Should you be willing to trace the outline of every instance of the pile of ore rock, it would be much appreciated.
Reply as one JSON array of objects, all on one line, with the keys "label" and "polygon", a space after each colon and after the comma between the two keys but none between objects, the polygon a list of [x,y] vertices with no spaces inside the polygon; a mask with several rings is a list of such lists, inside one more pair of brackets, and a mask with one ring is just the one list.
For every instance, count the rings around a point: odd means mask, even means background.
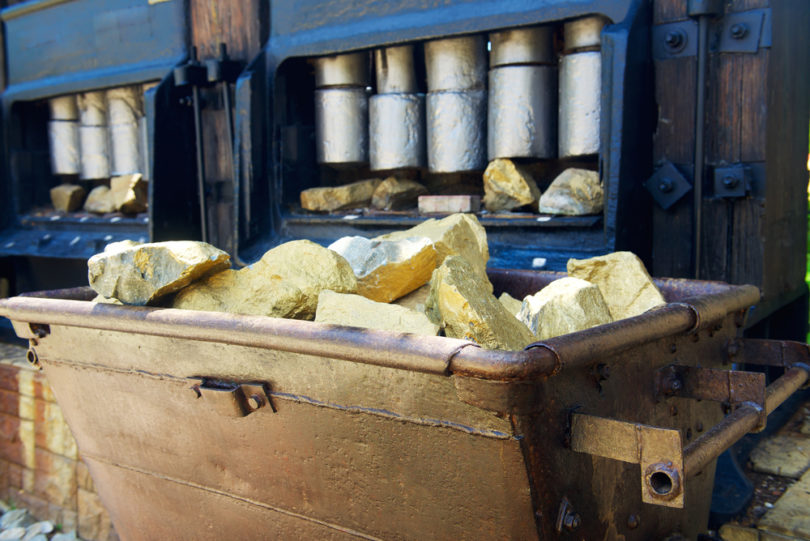
[{"label": "pile of ore rock", "polygon": [[489,255],[485,230],[472,214],[455,214],[439,220],[430,219],[410,229],[373,238],[343,237],[326,248],[307,240],[291,241],[269,250],[258,262],[239,270],[232,270],[228,254],[202,242],[184,241],[141,244],[126,241],[112,244],[88,261],[90,286],[99,294],[95,301],[312,320],[317,322],[471,340],[487,349],[518,350],[533,342],[639,314],[665,302],[642,263],[633,253],[619,252],[585,260],[569,260],[568,275],[520,301],[504,294],[496,298],[485,270]]},{"label": "pile of ore rock", "polygon": [[148,185],[140,173],[112,177],[109,181],[109,185],[103,184],[96,186],[88,194],[82,186],[75,184],[62,184],[50,189],[50,196],[52,204],[55,210],[63,212],[72,212],[81,209],[88,212],[103,214],[118,211],[127,214],[134,214],[146,211],[148,198]]},{"label": "pile of ore rock", "polygon": [[49,521],[38,521],[24,508],[9,509],[3,504],[4,511],[0,517],[0,541],[75,541],[79,539],[74,531],[66,532],[61,532],[58,526]]},{"label": "pile of ore rock", "polygon": [[[499,158],[491,161],[483,175],[484,206],[488,212],[499,212],[525,209],[542,214],[579,216],[602,213],[604,195],[598,172],[579,168],[568,168],[558,175],[542,194],[529,168],[516,164],[512,160]],[[332,187],[319,187],[303,190],[300,194],[300,202],[303,209],[316,212],[329,212],[361,208],[371,208],[379,210],[401,210],[419,207],[421,212],[423,208],[422,201],[429,192],[425,186],[411,179],[399,179],[395,175],[384,179],[372,178]]]}]

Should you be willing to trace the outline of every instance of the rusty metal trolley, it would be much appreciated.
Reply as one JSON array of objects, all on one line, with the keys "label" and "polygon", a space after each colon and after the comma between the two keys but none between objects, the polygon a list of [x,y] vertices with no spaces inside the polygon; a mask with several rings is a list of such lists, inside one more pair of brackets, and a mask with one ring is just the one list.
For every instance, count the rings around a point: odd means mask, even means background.
[{"label": "rusty metal trolley", "polygon": [[[92,303],[89,287],[0,300],[0,314],[12,320],[18,336],[30,339],[29,360],[44,370],[122,539],[280,538],[301,539],[475,539],[602,538],[653,539],[677,532],[693,539],[707,523],[716,456],[745,434],[763,428],[767,415],[808,379],[806,344],[740,338],[748,308],[760,300],[757,288],[713,282],[658,280],[668,304],[643,315],[536,343],[519,352],[485,351],[470,342],[254,316]],[[556,273],[493,270],[494,288],[520,298],[560,276]],[[764,374],[731,370],[733,363],[784,366],[784,375],[766,387]]]}]

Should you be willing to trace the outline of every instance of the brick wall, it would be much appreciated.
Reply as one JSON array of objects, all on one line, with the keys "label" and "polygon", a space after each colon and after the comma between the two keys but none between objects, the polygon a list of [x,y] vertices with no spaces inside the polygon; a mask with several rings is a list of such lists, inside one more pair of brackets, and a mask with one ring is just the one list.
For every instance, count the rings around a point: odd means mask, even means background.
[{"label": "brick wall", "polygon": [[76,444],[43,374],[26,363],[24,348],[0,344],[0,498],[18,507],[25,507],[38,519],[51,521],[62,526],[63,531],[75,530],[82,539],[97,541],[117,540],[108,515],[97,495],[87,468],[79,455]]}]

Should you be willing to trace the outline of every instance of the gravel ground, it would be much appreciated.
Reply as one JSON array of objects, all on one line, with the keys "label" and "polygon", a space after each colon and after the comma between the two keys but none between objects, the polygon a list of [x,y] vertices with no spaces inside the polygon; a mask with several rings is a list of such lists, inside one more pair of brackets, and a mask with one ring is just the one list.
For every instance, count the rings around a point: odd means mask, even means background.
[{"label": "gravel ground", "polygon": [[6,505],[2,505],[3,511],[0,517],[0,541],[76,541],[80,539],[74,531],[62,532],[58,526],[49,521],[37,521],[26,509],[20,508],[11,509]]}]

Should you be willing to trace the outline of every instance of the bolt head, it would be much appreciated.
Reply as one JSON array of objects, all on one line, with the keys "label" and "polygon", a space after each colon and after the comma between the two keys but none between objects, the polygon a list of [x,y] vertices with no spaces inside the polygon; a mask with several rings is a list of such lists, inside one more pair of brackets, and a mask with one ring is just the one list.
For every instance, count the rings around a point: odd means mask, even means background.
[{"label": "bolt head", "polygon": [[725,176],[722,181],[724,186],[729,189],[732,189],[738,186],[739,182],[739,178],[729,175],[730,176]]},{"label": "bolt head", "polygon": [[258,409],[264,405],[264,401],[263,398],[256,394],[249,396],[247,402],[249,407],[253,410]]},{"label": "bolt head", "polygon": [[640,524],[640,518],[637,514],[632,514],[628,517],[627,522],[627,527],[630,529],[636,529]]},{"label": "bolt head", "polygon": [[579,527],[581,523],[581,517],[576,513],[569,513],[571,512],[565,514],[564,521],[564,526],[569,530],[573,530]]},{"label": "bolt head", "polygon": [[667,193],[671,192],[674,188],[675,184],[672,179],[668,178],[669,177],[665,177],[660,180],[659,186],[659,190],[663,193]]},{"label": "bolt head", "polygon": [[668,49],[673,52],[677,52],[682,49],[685,44],[686,38],[685,34],[680,30],[674,30],[667,33],[664,39],[664,41]]},{"label": "bolt head", "polygon": [[737,23],[732,25],[730,29],[730,33],[731,37],[738,40],[744,38],[748,33],[748,26],[744,23]]},{"label": "bolt head", "polygon": [[682,387],[682,383],[680,379],[676,378],[671,382],[670,386],[673,391],[677,391],[681,389]]}]

